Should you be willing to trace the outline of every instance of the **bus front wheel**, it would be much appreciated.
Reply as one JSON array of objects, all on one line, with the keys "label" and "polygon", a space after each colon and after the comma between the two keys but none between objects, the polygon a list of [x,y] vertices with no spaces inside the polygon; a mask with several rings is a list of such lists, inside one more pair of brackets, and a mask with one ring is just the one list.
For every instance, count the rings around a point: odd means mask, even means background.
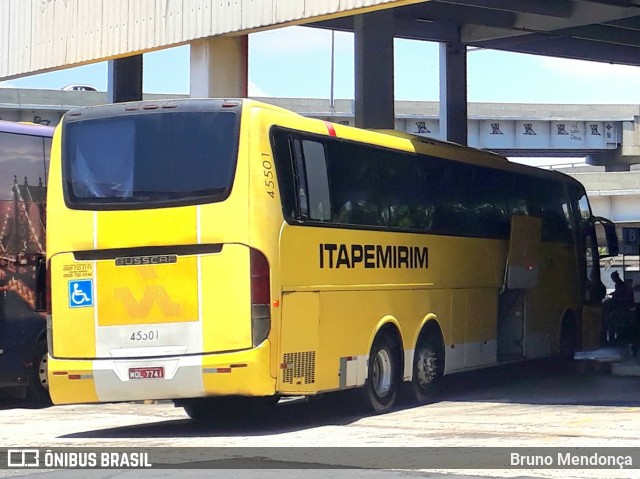
[{"label": "bus front wheel", "polygon": [[567,317],[562,322],[560,330],[559,343],[559,357],[566,360],[573,360],[575,354],[578,349],[578,330],[575,322],[572,317]]},{"label": "bus front wheel", "polygon": [[391,336],[387,334],[382,334],[377,337],[372,346],[368,363],[368,377],[366,381],[364,390],[366,403],[377,413],[385,413],[391,410],[394,404],[396,398],[400,376],[400,369],[398,361],[397,349],[395,342]]}]

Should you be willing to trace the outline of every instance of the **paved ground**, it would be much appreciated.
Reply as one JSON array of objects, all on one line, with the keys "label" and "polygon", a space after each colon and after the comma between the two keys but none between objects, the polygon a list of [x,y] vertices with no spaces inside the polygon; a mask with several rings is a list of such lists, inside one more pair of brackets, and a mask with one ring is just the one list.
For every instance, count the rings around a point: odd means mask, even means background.
[{"label": "paved ground", "polygon": [[[455,376],[445,379],[442,394],[431,404],[415,407],[403,401],[393,413],[380,416],[369,416],[350,404],[350,395],[330,395],[312,402],[294,401],[278,405],[274,414],[264,418],[235,420],[215,425],[204,425],[191,422],[181,408],[174,408],[171,403],[141,404],[135,403],[65,406],[31,410],[11,401],[0,402],[0,447],[169,447],[174,448],[197,447],[308,447],[297,460],[286,454],[282,461],[305,461],[305,453],[309,453],[313,462],[313,448],[366,446],[387,447],[640,447],[640,377],[620,377],[599,373],[580,373],[560,367],[559,363],[541,362]],[[277,477],[335,478],[342,477],[523,477],[638,477],[638,470],[471,470],[462,471],[426,470],[404,472],[340,470],[318,471],[281,471]],[[42,479],[86,477],[106,478],[153,477],[178,477],[175,471],[91,471],[25,472],[0,470],[0,477],[19,475]],[[228,470],[181,471],[179,477],[186,479],[192,477],[276,477],[274,470],[248,471]]]}]

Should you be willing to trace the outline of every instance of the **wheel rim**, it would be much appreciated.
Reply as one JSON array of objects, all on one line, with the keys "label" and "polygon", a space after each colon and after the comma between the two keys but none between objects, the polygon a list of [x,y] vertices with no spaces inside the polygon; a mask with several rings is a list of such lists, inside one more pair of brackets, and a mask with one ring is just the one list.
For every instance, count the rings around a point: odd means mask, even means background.
[{"label": "wheel rim", "polygon": [[422,348],[419,352],[417,360],[417,374],[416,374],[419,386],[425,388],[432,383],[435,376],[436,366],[436,360],[435,355],[431,353],[428,349]]},{"label": "wheel rim", "polygon": [[373,379],[373,385],[375,392],[378,397],[385,397],[390,391],[392,384],[392,364],[390,356],[386,350],[383,349],[378,351],[374,359],[372,371]]},{"label": "wheel rim", "polygon": [[46,353],[41,358],[38,365],[38,377],[40,384],[43,389],[48,390],[48,358]]}]

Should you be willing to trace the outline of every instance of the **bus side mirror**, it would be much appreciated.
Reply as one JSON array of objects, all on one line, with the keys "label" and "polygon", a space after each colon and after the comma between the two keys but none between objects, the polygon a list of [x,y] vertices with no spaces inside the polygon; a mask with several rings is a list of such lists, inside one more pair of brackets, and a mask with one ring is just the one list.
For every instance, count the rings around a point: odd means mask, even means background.
[{"label": "bus side mirror", "polygon": [[601,224],[604,229],[606,241],[606,251],[601,251],[599,256],[602,258],[609,257],[613,257],[619,255],[619,248],[618,239],[616,231],[615,224],[609,220],[601,217],[594,217],[593,220],[594,224]]},{"label": "bus side mirror", "polygon": [[36,312],[48,312],[47,289],[47,282],[46,259],[44,254],[37,254],[35,262],[35,303],[34,308]]}]

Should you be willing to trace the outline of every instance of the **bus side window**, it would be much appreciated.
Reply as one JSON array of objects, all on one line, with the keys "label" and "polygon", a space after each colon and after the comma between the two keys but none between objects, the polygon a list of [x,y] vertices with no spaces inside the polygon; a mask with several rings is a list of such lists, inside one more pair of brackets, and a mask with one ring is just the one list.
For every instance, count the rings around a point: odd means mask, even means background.
[{"label": "bus side window", "polygon": [[427,230],[429,225],[426,210],[426,191],[422,186],[419,165],[415,158],[399,153],[392,153],[386,152],[378,160],[378,171],[381,188],[381,213],[384,219],[384,225],[395,228]]},{"label": "bus side window", "polygon": [[294,161],[294,178],[296,190],[296,197],[298,209],[298,213],[301,219],[309,219],[309,207],[304,159],[302,148],[302,143],[299,139],[295,139],[292,146]]},{"label": "bus side window", "polygon": [[384,222],[379,207],[378,183],[375,158],[371,157],[377,154],[375,149],[339,141],[332,141],[326,144],[333,215],[332,218],[335,223],[365,226],[382,226]]},{"label": "bus side window", "polygon": [[318,141],[302,140],[302,146],[306,175],[308,213],[308,217],[313,220],[324,221],[329,221],[331,218],[331,208],[328,179],[326,159],[324,145]]}]

